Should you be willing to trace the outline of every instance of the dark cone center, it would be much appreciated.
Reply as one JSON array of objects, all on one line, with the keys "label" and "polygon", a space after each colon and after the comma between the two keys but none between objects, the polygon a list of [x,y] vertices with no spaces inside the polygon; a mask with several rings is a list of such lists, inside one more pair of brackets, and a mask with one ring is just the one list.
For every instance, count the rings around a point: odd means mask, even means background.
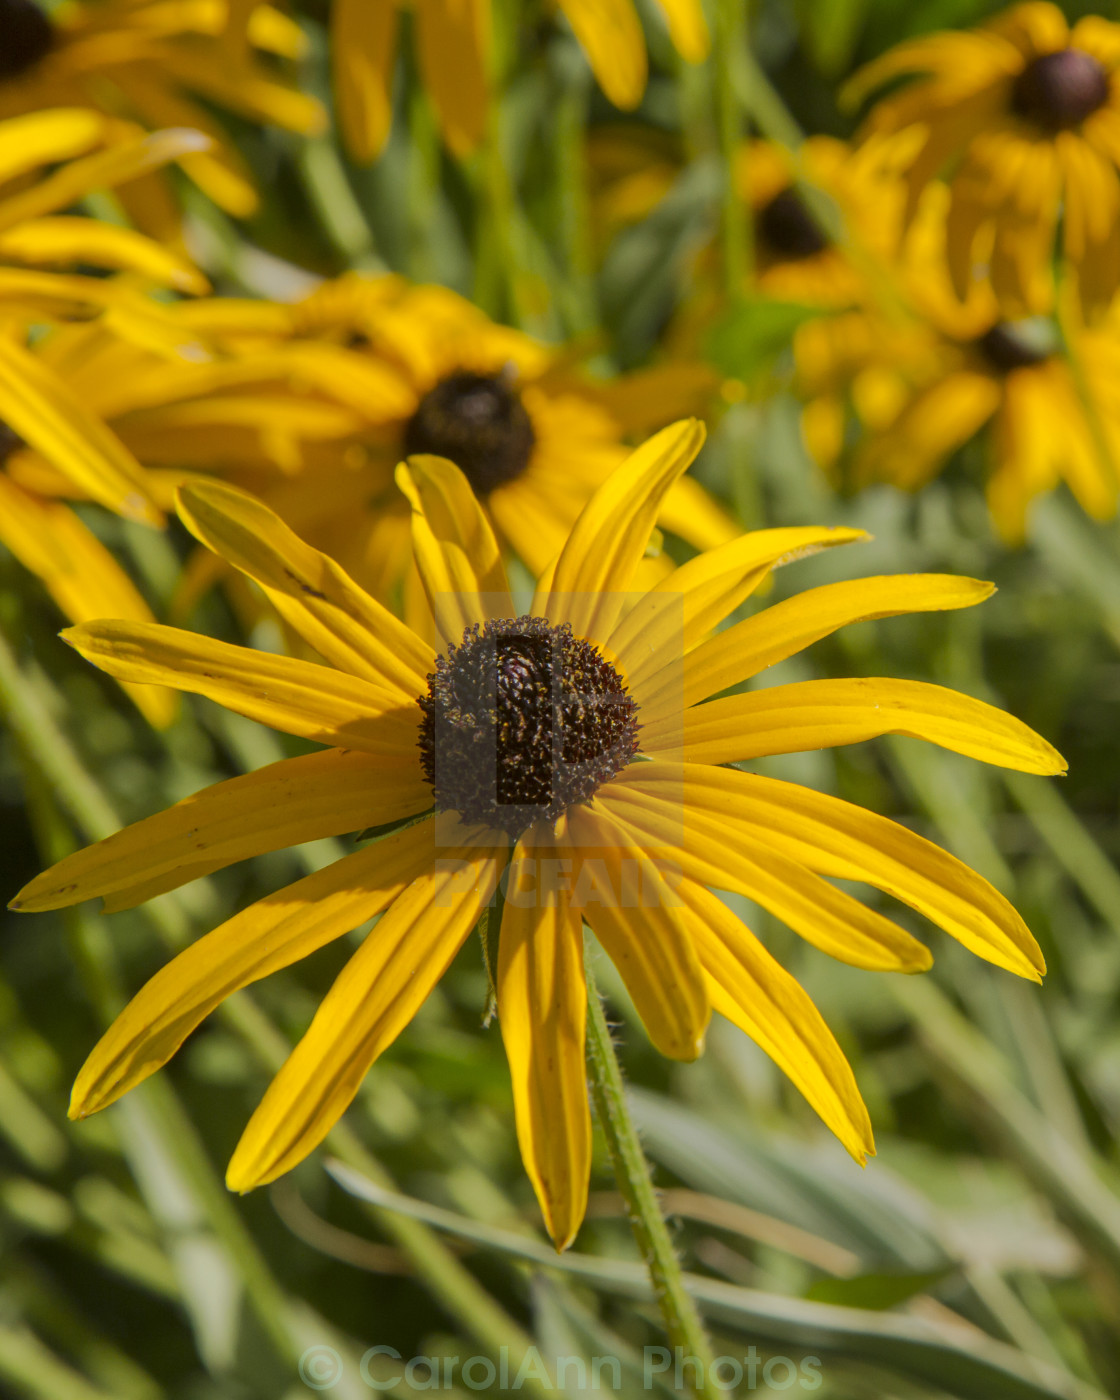
[{"label": "dark cone center", "polygon": [[554,820],[569,806],[588,801],[598,788],[626,766],[638,750],[637,708],[616,669],[592,644],[574,636],[568,623],[556,627],[540,617],[525,616],[468,628],[458,646],[451,645],[429,680],[428,694],[418,699],[423,715],[420,742],[422,769],[433,790],[437,809],[456,811],[465,823],[493,826],[518,839],[536,819]]},{"label": "dark cone center", "polygon": [[0,82],[20,76],[40,61],[52,47],[54,35],[52,24],[43,11],[31,0],[0,0]]},{"label": "dark cone center", "polygon": [[975,341],[975,345],[990,367],[1000,373],[1005,373],[1039,364],[1049,358],[1050,348],[1043,344],[1038,336],[1029,334],[1013,323],[998,322]]},{"label": "dark cone center", "polygon": [[1110,95],[1108,74],[1097,60],[1083,50],[1069,48],[1041,56],[1029,64],[1014,82],[1011,105],[1018,114],[1031,120],[1047,131],[1055,132],[1075,127],[1105,103]]},{"label": "dark cone center", "polygon": [[763,207],[756,218],[760,235],[771,252],[781,259],[798,260],[809,258],[823,251],[828,245],[827,239],[798,196],[792,188],[785,188]]},{"label": "dark cone center", "polygon": [[450,459],[466,474],[476,494],[483,496],[518,477],[527,468],[536,442],[532,424],[515,387],[504,377],[461,371],[442,380],[424,396],[406,428],[404,445],[406,454],[430,453]]}]

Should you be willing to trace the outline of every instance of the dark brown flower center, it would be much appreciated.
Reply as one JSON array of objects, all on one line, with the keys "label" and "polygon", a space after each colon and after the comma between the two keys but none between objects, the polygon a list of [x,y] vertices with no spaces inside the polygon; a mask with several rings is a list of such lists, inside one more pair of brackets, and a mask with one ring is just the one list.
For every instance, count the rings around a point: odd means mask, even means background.
[{"label": "dark brown flower center", "polygon": [[405,454],[428,453],[451,459],[466,474],[476,494],[483,496],[518,477],[528,465],[535,445],[534,429],[516,389],[508,378],[461,371],[442,380],[425,395],[405,429]]},{"label": "dark brown flower center", "polygon": [[1001,373],[1005,373],[1039,364],[1049,358],[1053,348],[1034,322],[998,322],[974,342],[989,367]]},{"label": "dark brown flower center", "polygon": [[53,43],[54,31],[49,19],[33,0],[0,0],[0,81],[17,77],[29,70],[48,53]]},{"label": "dark brown flower center", "polygon": [[792,188],[785,188],[763,207],[756,218],[760,235],[771,252],[779,258],[791,260],[807,259],[823,251],[828,245],[826,237]]},{"label": "dark brown flower center", "polygon": [[568,806],[589,800],[596,790],[630,763],[638,748],[637,708],[614,666],[590,643],[574,636],[568,624],[554,626],[541,617],[524,616],[469,627],[458,646],[451,646],[430,677],[428,693],[418,700],[423,714],[420,743],[422,768],[434,792],[437,809],[456,811],[464,822],[494,826],[516,839],[537,819],[555,820]]},{"label": "dark brown flower center", "polygon": [[1080,49],[1068,48],[1041,56],[1030,63],[1016,79],[1012,94],[1012,107],[1018,114],[1031,120],[1047,131],[1055,132],[1075,127],[1105,103],[1110,95],[1108,74],[1097,60]]}]

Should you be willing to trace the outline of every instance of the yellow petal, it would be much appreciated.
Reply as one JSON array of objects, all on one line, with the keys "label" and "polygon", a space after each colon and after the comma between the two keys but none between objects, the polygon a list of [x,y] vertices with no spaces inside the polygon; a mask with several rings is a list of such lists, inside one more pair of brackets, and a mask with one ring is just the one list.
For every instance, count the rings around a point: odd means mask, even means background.
[{"label": "yellow petal", "polygon": [[338,122],[348,152],[358,164],[368,164],[380,154],[388,137],[392,116],[392,83],[396,46],[397,8],[394,3],[372,3],[368,0],[334,0],[331,13],[331,63]]},{"label": "yellow petal", "polygon": [[321,1004],[309,1028],[278,1073],[245,1130],[230,1163],[226,1179],[230,1190],[244,1192],[271,1181],[300,1162],[324,1137],[351,1102],[370,1066],[404,1029],[443,974],[491,896],[497,880],[497,863],[492,851],[446,849],[432,873],[415,880],[394,902],[346,965]]},{"label": "yellow petal", "polygon": [[66,630],[62,637],[88,660],[118,679],[138,684],[160,684],[204,696],[240,714],[285,732],[339,748],[357,748],[401,765],[410,757],[418,763],[418,741],[421,713],[416,703],[404,703],[397,692],[315,663],[222,642],[187,631],[154,623],[101,620]]},{"label": "yellow petal", "polygon": [[26,190],[0,201],[0,229],[7,229],[26,220],[43,216],[68,207],[95,190],[108,189],[137,177],[190,153],[205,150],[210,144],[208,138],[194,130],[171,129],[118,145],[67,164]]},{"label": "yellow petal", "polygon": [[824,585],[781,602],[715,636],[692,652],[685,660],[684,703],[690,705],[749,678],[839,629],[855,622],[922,611],[948,610],[972,606],[991,596],[995,585],[958,576],[917,574],[875,577]]},{"label": "yellow petal", "polygon": [[1040,949],[1017,912],[989,883],[950,854],[897,823],[841,800],[794,784],[725,768],[648,762],[627,769],[626,788],[678,806],[683,799],[689,828],[724,831],[726,838],[746,844],[759,842],[828,877],[866,882],[918,910],[978,956],[1036,982],[1046,967]]},{"label": "yellow petal", "polygon": [[[69,507],[61,502],[37,497],[19,487],[6,473],[0,473],[0,539],[26,567],[38,576],[64,614],[74,623],[108,615],[151,621],[148,606],[118,562]],[[178,696],[162,686],[124,686],[128,694],[153,725],[162,729],[174,721],[178,711]]]},{"label": "yellow petal", "polygon": [[[586,1210],[591,1158],[591,1125],[586,1083],[585,1041],[586,989],[584,977],[582,923],[579,913],[571,909],[564,891],[558,891],[554,902],[523,907],[517,901],[507,901],[503,911],[497,978],[499,1021],[510,1067],[519,1147],[550,1235],[559,1251],[567,1248],[576,1235]],[[522,859],[536,860],[547,846],[518,844],[510,870]]]},{"label": "yellow petal", "polygon": [[614,105],[623,110],[631,110],[639,106],[646,87],[647,65],[644,36],[631,0],[559,0],[560,6],[585,52],[591,67],[603,91]]},{"label": "yellow petal", "polygon": [[405,829],[349,855],[250,906],[195,942],[146,983],[98,1042],[79,1073],[71,1095],[70,1117],[82,1117],[104,1108],[166,1063],[200,1022],[231,993],[301,959],[385,909],[414,880],[432,866],[435,850],[432,820]]},{"label": "yellow petal", "polygon": [[0,337],[0,418],[20,437],[93,498],[127,518],[160,526],[163,516],[148,499],[143,469],[105,425],[84,410],[63,383],[34,356],[9,339]]},{"label": "yellow petal", "polygon": [[461,157],[471,153],[485,134],[488,105],[487,73],[490,45],[488,0],[418,0],[414,8],[417,55],[424,84],[434,104],[442,134],[452,152]]},{"label": "yellow petal", "polygon": [[430,647],[355,584],[335,562],[300,540],[272,511],[253,497],[227,485],[196,480],[179,491],[180,512],[186,525],[204,545],[259,583],[284,620],[334,666],[376,683],[395,685],[409,701],[426,692],[428,674],[435,666]]},{"label": "yellow petal", "polygon": [[658,0],[659,6],[664,12],[668,21],[671,39],[678,52],[687,62],[695,64],[702,63],[709,53],[710,38],[702,7],[698,0]]},{"label": "yellow petal", "polygon": [[[1024,772],[1053,775],[1066,772],[1067,765],[1058,752],[1020,720],[983,702],[944,687],[918,682],[878,678],[805,681],[710,701],[690,709],[684,715],[683,759],[690,762],[722,764],[769,754],[800,752],[862,741],[885,734],[900,734],[923,739],[967,756]],[[657,752],[656,737],[642,732],[643,751]]]},{"label": "yellow petal", "polygon": [[13,117],[0,124],[3,139],[0,143],[0,183],[5,183],[41,166],[69,160],[85,153],[104,139],[108,125],[106,118],[87,108],[57,108]]},{"label": "yellow petal", "polygon": [[681,812],[679,783],[672,798],[663,790],[651,794],[647,786],[623,779],[601,788],[597,801],[646,849],[657,849],[661,858],[678,866],[687,879],[744,895],[767,910],[820,950],[846,964],[872,970],[912,973],[928,970],[932,960],[928,949],[899,926],[813,873],[806,863],[790,856],[755,834],[746,843],[728,826],[702,812]]},{"label": "yellow petal", "polygon": [[709,549],[671,573],[629,609],[606,642],[625,668],[631,687],[639,687],[665,665],[676,664],[747,598],[772,569],[833,546],[866,539],[866,531],[842,528],[795,527],[751,532],[717,548]]},{"label": "yellow petal", "polygon": [[607,478],[583,508],[557,560],[547,597],[538,592],[531,612],[544,614],[555,623],[569,622],[578,637],[607,639],[622,606],[622,599],[647,548],[664,494],[695,458],[705,438],[705,425],[693,419],[668,427],[647,441]]},{"label": "yellow petal", "polygon": [[414,555],[439,633],[450,643],[459,644],[467,627],[490,618],[514,615],[504,568],[494,534],[465,475],[450,460],[420,454],[397,466],[396,482],[412,506],[411,526]]},{"label": "yellow petal", "polygon": [[693,882],[683,881],[679,887],[685,906],[684,917],[700,957],[714,1010],[727,1017],[750,1037],[792,1081],[860,1165],[874,1149],[870,1120],[848,1061],[809,996],[718,897]]},{"label": "yellow petal", "polygon": [[[63,907],[101,895],[122,894],[167,875],[166,890],[195,878],[202,866],[210,871],[254,855],[329,836],[337,836],[413,816],[431,806],[431,791],[411,759],[407,769],[396,770],[383,759],[362,753],[330,750],[279,762],[211,786],[66,858],[32,880],[11,903],[10,908],[34,911]],[[113,907],[129,907],[120,896]]]},{"label": "yellow petal", "polygon": [[206,279],[184,259],[136,231],[103,223],[95,219],[72,217],[49,217],[25,222],[0,234],[0,258],[39,265],[85,263],[100,267],[133,271],[150,280],[183,292],[200,294],[210,290]]},{"label": "yellow petal", "polygon": [[620,973],[652,1042],[663,1054],[688,1062],[700,1055],[711,1011],[698,958],[678,911],[681,900],[654,864],[603,808],[574,807],[569,813],[570,831],[579,855],[572,894],[572,905],[580,910]]}]

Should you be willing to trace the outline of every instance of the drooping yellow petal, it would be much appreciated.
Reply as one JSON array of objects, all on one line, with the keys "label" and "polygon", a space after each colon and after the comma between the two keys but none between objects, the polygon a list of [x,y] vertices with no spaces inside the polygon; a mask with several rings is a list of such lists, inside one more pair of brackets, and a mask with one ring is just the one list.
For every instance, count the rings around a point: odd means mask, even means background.
[{"label": "drooping yellow petal", "polygon": [[680,899],[651,859],[635,845],[625,829],[613,821],[605,808],[573,807],[568,814],[571,837],[579,854],[571,902],[592,928],[623,979],[653,1044],[665,1055],[682,1060],[694,1060],[701,1052],[711,1011],[698,958],[679,914]]},{"label": "drooping yellow petal", "polygon": [[613,630],[625,593],[647,548],[664,492],[693,462],[705,438],[705,426],[697,420],[687,420],[664,429],[641,446],[604,481],[582,510],[557,560],[547,596],[539,590],[531,611],[547,616],[553,623],[569,622],[577,636],[605,641]]},{"label": "drooping yellow petal", "polygon": [[[42,498],[25,491],[8,474],[0,472],[0,539],[26,567],[38,576],[66,617],[74,623],[105,616],[153,620],[147,604],[115,558],[67,505],[60,501]],[[178,696],[164,686],[132,686],[125,683],[126,692],[153,725],[161,729],[172,723],[178,711]]]},{"label": "drooping yellow petal", "polygon": [[493,849],[446,849],[431,872],[414,881],[394,902],[343,969],[322,1002],[310,1026],[273,1081],[246,1128],[229,1165],[226,1181],[231,1190],[244,1192],[271,1181],[297,1164],[318,1144],[349,1105],[371,1065],[408,1024],[452,960],[494,890],[499,870]]},{"label": "drooping yellow petal", "polygon": [[301,959],[385,909],[412,882],[432,866],[435,857],[434,822],[429,819],[373,843],[251,905],[191,945],[145,984],[95,1046],[75,1081],[69,1110],[71,1118],[82,1117],[106,1107],[167,1062],[195,1027],[231,993]]},{"label": "drooping yellow petal", "polygon": [[806,864],[758,837],[746,842],[705,813],[682,812],[680,784],[670,799],[663,784],[658,792],[623,778],[602,788],[595,801],[631,833],[631,840],[679,867],[686,878],[749,897],[820,950],[842,962],[865,969],[910,973],[927,970],[932,961],[929,950],[901,927],[820,877]]},{"label": "drooping yellow petal", "polygon": [[687,62],[695,64],[702,63],[709,53],[710,37],[700,0],[658,0],[659,6],[665,13],[674,47]]},{"label": "drooping yellow petal", "polygon": [[691,764],[681,765],[653,761],[628,768],[625,787],[676,807],[683,798],[689,828],[699,832],[724,832],[724,839],[776,850],[818,873],[835,878],[866,882],[916,909],[980,957],[1036,982],[1046,967],[1040,949],[1018,913],[994,887],[952,855],[898,823],[844,801],[794,784],[730,769]]},{"label": "drooping yellow petal", "polygon": [[3,124],[4,139],[0,153],[0,183],[5,183],[41,166],[65,161],[84,154],[104,139],[108,126],[107,119],[100,114],[86,108],[57,108],[49,110],[34,112],[7,119]]},{"label": "drooping yellow petal", "polygon": [[[526,908],[516,897],[516,875],[510,875],[515,897],[506,901],[502,920],[497,976],[499,1021],[510,1067],[518,1140],[525,1169],[533,1184],[547,1228],[558,1250],[566,1249],[577,1233],[586,1209],[591,1159],[591,1122],[587,1096],[585,1052],[586,987],[584,978],[582,924],[579,913],[571,909],[566,892],[558,888],[552,901],[532,899]],[[523,859],[533,860],[552,853],[545,842],[518,843],[510,871]]]},{"label": "drooping yellow petal", "polygon": [[119,144],[106,150],[69,163],[29,188],[0,201],[0,230],[10,228],[19,223],[67,208],[92,191],[114,187],[191,153],[207,149],[209,139],[195,130],[172,129],[151,134],[138,140]]},{"label": "drooping yellow petal", "polygon": [[586,54],[590,65],[602,89],[613,104],[623,110],[632,110],[639,105],[645,90],[648,72],[644,37],[632,0],[559,0],[560,6]]},{"label": "drooping yellow petal", "polygon": [[[770,754],[799,752],[859,742],[885,734],[910,735],[983,761],[1029,773],[1053,775],[1066,772],[1067,764],[1052,746],[1014,716],[951,689],[927,683],[878,678],[806,681],[713,700],[687,710],[683,722],[683,751],[678,756],[689,762],[722,764]],[[643,752],[658,753],[658,734],[647,729],[642,732]],[[676,748],[676,735],[668,735],[669,743]]]},{"label": "drooping yellow petal", "polygon": [[860,1165],[874,1150],[871,1123],[849,1063],[810,997],[720,899],[698,884],[685,880],[678,886],[685,906],[683,915],[700,957],[713,1007],[744,1031],[787,1075]]},{"label": "drooping yellow petal", "polygon": [[89,218],[58,216],[32,220],[0,233],[0,259],[44,265],[82,262],[99,267],[134,271],[153,281],[186,293],[203,294],[210,288],[206,279],[183,258],[134,230],[111,225]]},{"label": "drooping yellow petal", "polygon": [[397,466],[396,482],[412,507],[411,528],[415,561],[440,635],[448,642],[458,644],[467,628],[490,618],[514,615],[504,567],[494,534],[465,475],[450,460],[420,454]]},{"label": "drooping yellow petal", "polygon": [[380,154],[388,138],[392,116],[392,82],[396,49],[397,7],[395,3],[372,3],[368,0],[334,0],[331,16],[331,57],[333,84],[339,125],[348,152],[358,164],[368,164]]},{"label": "drooping yellow petal", "polygon": [[136,684],[160,684],[204,696],[240,714],[285,732],[338,748],[357,748],[400,765],[409,757],[416,759],[421,712],[415,703],[402,702],[399,692],[312,662],[222,642],[195,633],[155,623],[101,620],[66,630],[62,637],[88,660],[115,677]]},{"label": "drooping yellow petal", "polygon": [[848,624],[920,611],[948,610],[973,606],[991,595],[995,585],[962,577],[918,574],[875,577],[824,585],[782,601],[701,644],[685,659],[684,702],[688,706],[753,676]]},{"label": "drooping yellow petal", "polygon": [[463,158],[479,144],[485,132],[489,98],[487,81],[490,45],[490,17],[488,0],[418,0],[414,7],[417,56],[424,84],[434,104],[442,133],[452,153]]},{"label": "drooping yellow petal", "polygon": [[164,517],[148,498],[143,469],[108,428],[80,405],[64,384],[33,355],[8,338],[0,337],[0,417],[13,431],[90,496],[126,518],[161,526]]},{"label": "drooping yellow petal", "polygon": [[335,562],[300,540],[274,513],[254,497],[224,484],[195,480],[179,490],[180,512],[185,524],[202,543],[260,584],[284,620],[332,665],[375,683],[395,685],[409,701],[424,693],[435,660],[429,647],[353,582]]},{"label": "drooping yellow petal", "polygon": [[[431,791],[414,760],[399,769],[372,754],[329,750],[271,764],[262,769],[213,785],[66,858],[32,880],[8,906],[14,909],[33,911],[64,907],[90,898],[132,890],[167,875],[166,890],[196,877],[204,866],[208,872],[254,855],[329,836],[337,836],[413,816],[431,807]],[[129,906],[119,897],[114,908]]]}]

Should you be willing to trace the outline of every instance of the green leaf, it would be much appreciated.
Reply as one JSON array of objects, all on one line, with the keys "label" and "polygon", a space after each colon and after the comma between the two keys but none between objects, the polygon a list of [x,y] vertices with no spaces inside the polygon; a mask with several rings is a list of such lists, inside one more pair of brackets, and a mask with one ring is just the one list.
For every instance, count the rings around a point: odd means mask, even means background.
[{"label": "green leaf", "polygon": [[762,299],[755,299],[735,305],[710,331],[705,342],[705,355],[720,372],[732,377],[749,381],[764,372],[789,344],[799,325],[822,313],[821,309],[797,303]]},{"label": "green leaf", "polygon": [[950,1275],[954,1270],[946,1269],[913,1273],[869,1273],[847,1278],[821,1278],[806,1290],[803,1296],[809,1300],[877,1311],[886,1310],[930,1289]]}]

